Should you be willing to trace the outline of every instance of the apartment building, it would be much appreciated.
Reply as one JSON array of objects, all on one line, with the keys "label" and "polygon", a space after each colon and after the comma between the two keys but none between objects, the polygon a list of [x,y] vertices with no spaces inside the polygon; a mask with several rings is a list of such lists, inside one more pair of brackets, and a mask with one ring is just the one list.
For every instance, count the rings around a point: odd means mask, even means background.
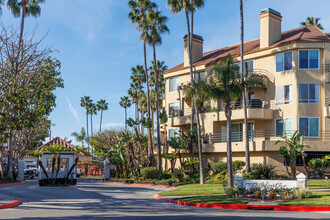
[{"label": "apartment building", "polygon": [[[241,100],[233,104],[232,119],[232,140],[233,160],[245,160],[245,149],[243,141],[245,128],[249,131],[251,163],[267,163],[275,165],[280,170],[284,170],[283,159],[279,157],[277,153],[280,146],[274,144],[285,131],[289,135],[298,130],[305,135],[305,139],[310,148],[306,149],[308,155],[307,159],[323,156],[330,153],[330,35],[323,32],[315,26],[301,27],[288,31],[282,32],[281,27],[282,17],[280,13],[272,9],[268,8],[261,11],[260,16],[260,38],[244,43],[244,69],[248,72],[264,75],[266,80],[267,90],[257,89],[248,92],[248,107],[247,111],[249,124],[247,129],[244,125],[244,115]],[[180,130],[186,131],[190,129],[191,117],[191,102],[185,98],[184,88],[190,81],[187,42],[186,36],[184,42],[184,62],[166,71],[164,75],[165,79],[165,98],[163,102],[169,118],[166,125],[161,127],[167,130],[167,137],[171,138]],[[203,141],[203,151],[208,161],[226,161],[226,119],[222,104],[211,100],[205,103],[201,111],[201,124],[205,133]],[[193,35],[193,68],[195,79],[206,79],[213,66],[229,54],[233,55],[235,61],[239,66],[240,58],[240,44],[234,45],[203,53],[203,40],[201,36]],[[298,166],[303,164],[298,161]]]}]

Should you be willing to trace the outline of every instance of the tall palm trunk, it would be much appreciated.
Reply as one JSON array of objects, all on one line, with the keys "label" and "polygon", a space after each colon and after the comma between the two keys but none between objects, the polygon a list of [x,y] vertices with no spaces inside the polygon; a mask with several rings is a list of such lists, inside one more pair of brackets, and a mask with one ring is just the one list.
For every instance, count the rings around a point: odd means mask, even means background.
[{"label": "tall palm trunk", "polygon": [[13,179],[13,165],[12,161],[13,155],[13,146],[12,148],[13,142],[12,144],[13,136],[13,132],[12,128],[10,128],[9,141],[8,152],[7,169],[7,176],[5,176],[9,179]]},{"label": "tall palm trunk", "polygon": [[158,71],[156,63],[156,55],[155,44],[153,41],[153,55],[154,61],[155,79],[155,83],[156,101],[156,114],[157,132],[157,138],[158,156],[158,174],[157,179],[160,180],[161,174],[162,165],[161,152],[161,148],[160,131],[159,112],[159,103],[158,84]]},{"label": "tall palm trunk", "polygon": [[89,138],[89,132],[88,127],[89,129],[88,122],[88,110],[86,105],[86,118],[87,130],[86,128],[87,132],[87,137],[88,151],[90,153]]},{"label": "tall palm trunk", "polygon": [[[244,87],[242,96],[243,96],[244,119],[245,129],[244,133],[245,155],[245,159],[246,165],[245,172],[248,173],[250,172],[250,161],[249,142],[249,131],[247,115],[247,105],[246,94],[246,90]],[[245,74],[247,74],[244,70],[244,28],[243,9],[243,4],[242,0],[240,0],[240,11],[241,31],[241,46],[240,50],[241,56],[240,55],[241,60],[240,62],[242,78],[242,83],[244,83]]]},{"label": "tall palm trunk", "polygon": [[[90,114],[91,122],[91,134],[90,138],[92,139],[93,135],[93,120],[92,119],[93,113]],[[93,153],[93,147],[91,144],[91,148],[92,156],[94,156]]]},{"label": "tall palm trunk", "polygon": [[231,107],[227,105],[225,109],[225,113],[227,120],[227,160],[228,182],[227,181],[228,186],[226,187],[231,188],[233,187],[233,181],[232,164],[232,154],[231,137],[231,117],[232,113],[230,108]]},{"label": "tall palm trunk", "polygon": [[103,114],[103,110],[101,110],[101,114],[100,123],[100,133],[101,131],[102,122]]},{"label": "tall palm trunk", "polygon": [[27,0],[23,0],[21,1],[22,7],[22,17],[21,22],[20,33],[19,44],[19,48],[22,48],[23,44],[23,36],[24,28],[25,20],[26,8]]},{"label": "tall palm trunk", "polygon": [[[147,91],[147,113],[149,118],[151,118],[151,114],[150,99],[149,79],[148,72],[147,64],[146,49],[146,43],[144,40],[143,44],[144,54],[144,65],[146,81]],[[148,129],[148,156],[149,162],[151,165],[153,160],[152,147],[152,129],[150,126]]]},{"label": "tall palm trunk", "polygon": [[54,183],[56,182],[57,177],[60,170],[60,156],[58,153],[56,160],[57,161],[56,172]]},{"label": "tall palm trunk", "polygon": [[125,131],[127,131],[127,109],[125,106]]},{"label": "tall palm trunk", "polygon": [[[193,74],[192,54],[192,47],[191,41],[192,43],[192,38],[190,30],[189,13],[186,9],[185,13],[186,17],[187,29],[187,42],[188,46],[189,62],[189,68],[191,80],[191,84],[192,83],[194,79]],[[194,125],[194,103],[192,100],[191,111],[191,131],[193,131]],[[192,159],[194,156],[193,142],[193,138],[191,135],[190,142],[190,155]]]},{"label": "tall palm trunk", "polygon": [[200,171],[200,184],[205,184],[205,179],[204,170],[202,154],[202,148],[201,131],[199,115],[199,111],[197,107],[195,107],[196,117],[197,126],[198,142],[199,157]]}]

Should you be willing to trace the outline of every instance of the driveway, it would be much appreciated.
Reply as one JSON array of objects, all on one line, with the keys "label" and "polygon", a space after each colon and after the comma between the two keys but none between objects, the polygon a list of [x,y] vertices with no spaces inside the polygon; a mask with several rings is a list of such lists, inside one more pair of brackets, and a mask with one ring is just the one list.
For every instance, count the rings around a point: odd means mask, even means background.
[{"label": "driveway", "polygon": [[167,203],[153,198],[154,195],[168,189],[159,187],[115,185],[108,184],[93,180],[79,179],[77,186],[71,187],[38,187],[36,180],[22,184],[6,186],[0,186],[0,195],[15,196],[22,199],[23,204],[13,208],[0,210],[0,219],[74,219],[157,219],[222,219],[226,220],[233,219],[253,220],[274,219],[330,219],[330,212],[316,213],[260,211],[244,210],[226,210],[206,208],[186,207]]}]

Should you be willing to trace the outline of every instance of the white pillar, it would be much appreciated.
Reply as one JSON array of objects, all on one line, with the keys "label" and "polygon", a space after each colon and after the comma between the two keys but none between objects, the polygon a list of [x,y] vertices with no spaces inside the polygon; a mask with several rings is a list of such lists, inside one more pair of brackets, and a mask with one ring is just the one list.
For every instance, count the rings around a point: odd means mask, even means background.
[{"label": "white pillar", "polygon": [[110,179],[110,163],[108,159],[107,158],[104,162],[104,179]]},{"label": "white pillar", "polygon": [[24,161],[21,157],[19,160],[18,158],[18,170],[17,181],[24,181]]},{"label": "white pillar", "polygon": [[303,189],[307,187],[307,175],[303,174],[305,173],[300,173],[300,174],[296,176],[297,182],[297,188]]},{"label": "white pillar", "polygon": [[234,176],[234,186],[237,187],[243,187],[243,175],[240,173],[236,173]]}]

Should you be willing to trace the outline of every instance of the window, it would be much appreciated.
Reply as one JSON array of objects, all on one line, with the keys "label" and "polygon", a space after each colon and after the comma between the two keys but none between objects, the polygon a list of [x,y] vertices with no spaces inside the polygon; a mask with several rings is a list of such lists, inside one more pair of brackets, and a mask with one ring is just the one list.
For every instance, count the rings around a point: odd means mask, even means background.
[{"label": "window", "polygon": [[284,133],[289,136],[291,136],[293,134],[292,129],[292,118],[282,118],[280,119],[276,119],[275,123],[276,137],[282,136]]},{"label": "window", "polygon": [[169,103],[169,113],[168,113],[170,117],[174,114],[176,116],[178,116],[179,106],[179,102],[174,102],[176,103]]},{"label": "window", "polygon": [[292,100],[292,85],[285,85],[283,86],[277,86],[276,89],[276,104],[291,104]]},{"label": "window", "polygon": [[282,53],[279,54],[276,54],[276,72],[280,72],[290,70],[292,70],[292,51],[288,52]]},{"label": "window", "polygon": [[[68,171],[69,167],[69,159],[67,158],[61,158],[60,161],[60,171]],[[47,165],[46,169],[47,171],[51,171],[52,162],[52,158],[47,158]],[[56,170],[57,165],[57,161],[55,161],[54,171],[55,170]]]},{"label": "window", "polygon": [[299,84],[299,103],[318,103],[319,101],[319,84],[315,84],[301,83],[303,84]]},{"label": "window", "polygon": [[319,50],[299,50],[299,68],[302,69],[318,69],[319,67]]},{"label": "window", "polygon": [[171,77],[173,78],[169,78],[169,92],[173,92],[178,90],[177,89],[179,84],[179,77]]},{"label": "window", "polygon": [[199,72],[195,72],[194,75],[194,79],[196,83],[199,79],[200,80],[205,81],[205,77],[206,79],[205,75],[205,71],[201,71]]},{"label": "window", "polygon": [[[232,142],[242,142],[243,140],[243,124],[241,123],[233,123],[231,127],[231,138]],[[249,128],[248,129],[249,141],[253,141],[254,139],[254,124],[253,122],[249,122],[248,125]],[[221,129],[221,142],[226,142],[227,140],[227,128],[226,126],[222,126]]]},{"label": "window", "polygon": [[170,139],[175,138],[179,136],[179,129],[175,128],[177,129],[168,129],[168,140],[172,140]]},{"label": "window", "polygon": [[[253,72],[254,68],[254,64],[253,60],[246,60],[248,61],[244,61],[244,73]],[[238,67],[239,72],[241,73],[240,62],[236,63],[235,63]]]},{"label": "window", "polygon": [[303,117],[299,118],[299,133],[300,133],[307,137],[319,137],[319,118],[311,117]]}]

